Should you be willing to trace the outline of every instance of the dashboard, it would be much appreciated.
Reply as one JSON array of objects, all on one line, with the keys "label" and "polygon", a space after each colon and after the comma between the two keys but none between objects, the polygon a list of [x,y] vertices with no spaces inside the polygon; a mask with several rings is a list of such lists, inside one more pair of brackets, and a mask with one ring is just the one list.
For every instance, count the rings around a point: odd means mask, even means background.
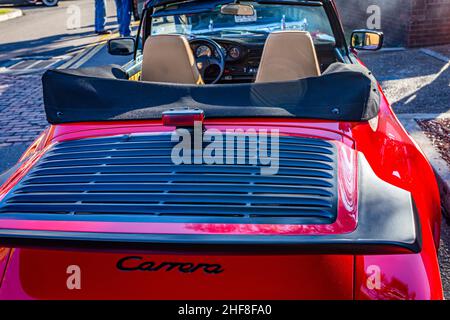
[{"label": "dashboard", "polygon": [[[234,44],[225,44],[221,43],[222,48],[226,58],[226,61],[230,62],[239,60],[243,58],[246,54],[248,50],[240,45]],[[204,43],[194,44],[191,47],[195,57],[199,58],[203,56],[212,57],[220,58],[218,52],[213,47],[209,45]]]},{"label": "dashboard", "polygon": [[[238,82],[252,82],[255,80],[264,47],[266,36],[262,37],[228,38],[211,37],[211,39],[218,43],[222,48],[225,58],[225,64],[224,71],[219,83]],[[334,45],[324,44],[318,44],[316,50],[322,72],[332,63],[337,61],[335,53]],[[203,57],[202,56],[219,58],[219,54],[214,47],[204,42],[198,42],[192,41],[191,48],[196,59]],[[204,77],[214,79],[216,70],[211,70],[210,74],[206,73]]]},{"label": "dashboard", "polygon": [[[257,41],[249,42],[248,39],[242,40],[232,40],[220,38],[210,38],[221,46],[225,57],[225,66],[223,75],[220,82],[224,83],[232,81],[235,82],[248,82],[253,81],[256,76],[265,41],[265,37]],[[212,46],[202,42],[196,43],[195,42],[190,45],[196,59],[204,56],[209,57],[214,57],[219,59],[219,54]]]}]

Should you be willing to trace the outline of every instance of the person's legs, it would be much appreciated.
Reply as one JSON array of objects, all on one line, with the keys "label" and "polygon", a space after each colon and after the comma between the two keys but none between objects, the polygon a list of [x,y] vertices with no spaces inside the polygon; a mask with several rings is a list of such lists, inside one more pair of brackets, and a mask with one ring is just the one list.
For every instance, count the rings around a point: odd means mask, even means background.
[{"label": "person's legs", "polygon": [[122,4],[123,0],[115,0],[116,8],[117,22],[119,26],[119,33],[121,34],[122,16]]},{"label": "person's legs", "polygon": [[95,0],[95,32],[101,32],[105,30],[106,18],[105,0]]},{"label": "person's legs", "polygon": [[131,9],[132,11],[131,4],[131,0],[122,0],[122,19],[121,28],[120,32],[122,36],[130,36],[131,32],[130,24],[131,20]]}]

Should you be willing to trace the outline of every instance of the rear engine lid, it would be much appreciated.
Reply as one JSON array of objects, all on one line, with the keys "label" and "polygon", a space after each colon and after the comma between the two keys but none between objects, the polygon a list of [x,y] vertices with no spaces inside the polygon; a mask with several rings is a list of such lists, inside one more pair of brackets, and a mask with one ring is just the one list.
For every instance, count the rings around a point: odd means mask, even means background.
[{"label": "rear engine lid", "polygon": [[170,154],[176,144],[170,140],[170,134],[157,135],[129,136],[61,142],[50,149],[21,182],[3,201],[0,213],[14,213],[33,217],[86,218],[97,221],[113,215],[117,218],[153,222],[268,224],[332,224],[337,217],[336,151],[333,144],[321,140],[290,137],[282,137],[280,143],[280,162],[277,175],[261,175],[261,165],[249,165],[248,148],[245,152],[246,164],[173,164]]},{"label": "rear engine lid", "polygon": [[230,164],[212,165],[204,164],[175,165],[171,156],[175,145],[169,133],[127,135],[67,141],[55,144],[0,202],[0,240],[14,243],[37,239],[47,242],[86,242],[177,246],[187,244],[202,247],[213,245],[224,248],[233,244],[256,250],[281,249],[310,250],[324,252],[417,252],[420,248],[418,225],[413,202],[409,193],[388,184],[377,178],[361,154],[339,142],[293,136],[280,136],[279,141],[278,172],[273,175],[262,175],[263,166],[251,162],[249,155],[250,139],[244,140],[247,148],[235,147],[233,158],[246,158],[242,164],[235,160]]}]

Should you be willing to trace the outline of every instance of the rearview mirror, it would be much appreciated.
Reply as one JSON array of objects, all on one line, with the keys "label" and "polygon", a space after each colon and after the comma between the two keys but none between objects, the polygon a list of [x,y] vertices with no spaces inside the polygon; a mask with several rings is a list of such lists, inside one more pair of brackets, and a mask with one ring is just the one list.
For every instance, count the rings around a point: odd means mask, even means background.
[{"label": "rearview mirror", "polygon": [[135,39],[131,37],[126,37],[122,38],[112,39],[108,41],[108,53],[112,55],[118,55],[123,56],[130,55],[134,53],[135,43]]},{"label": "rearview mirror", "polygon": [[253,6],[249,5],[237,4],[224,4],[226,5],[222,5],[220,10],[221,14],[225,15],[246,16],[253,16],[255,12]]},{"label": "rearview mirror", "polygon": [[351,48],[358,50],[370,50],[375,51],[381,49],[383,44],[384,36],[382,32],[375,31],[371,30],[354,30],[351,36]]}]

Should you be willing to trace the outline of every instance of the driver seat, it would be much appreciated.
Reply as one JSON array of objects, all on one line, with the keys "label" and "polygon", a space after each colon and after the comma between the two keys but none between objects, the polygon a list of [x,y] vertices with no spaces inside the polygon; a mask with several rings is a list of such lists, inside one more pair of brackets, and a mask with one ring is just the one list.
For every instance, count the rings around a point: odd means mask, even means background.
[{"label": "driver seat", "polygon": [[184,36],[172,34],[170,35],[158,35],[148,37],[145,43],[143,51],[142,72],[141,77],[141,81],[188,84],[205,84],[198,70],[194,56],[187,40]]},{"label": "driver seat", "polygon": [[307,32],[303,31],[289,30],[291,31],[282,31],[270,33],[265,44],[255,82],[259,83],[297,80],[309,77],[317,77],[321,74],[317,56],[311,35]]}]

